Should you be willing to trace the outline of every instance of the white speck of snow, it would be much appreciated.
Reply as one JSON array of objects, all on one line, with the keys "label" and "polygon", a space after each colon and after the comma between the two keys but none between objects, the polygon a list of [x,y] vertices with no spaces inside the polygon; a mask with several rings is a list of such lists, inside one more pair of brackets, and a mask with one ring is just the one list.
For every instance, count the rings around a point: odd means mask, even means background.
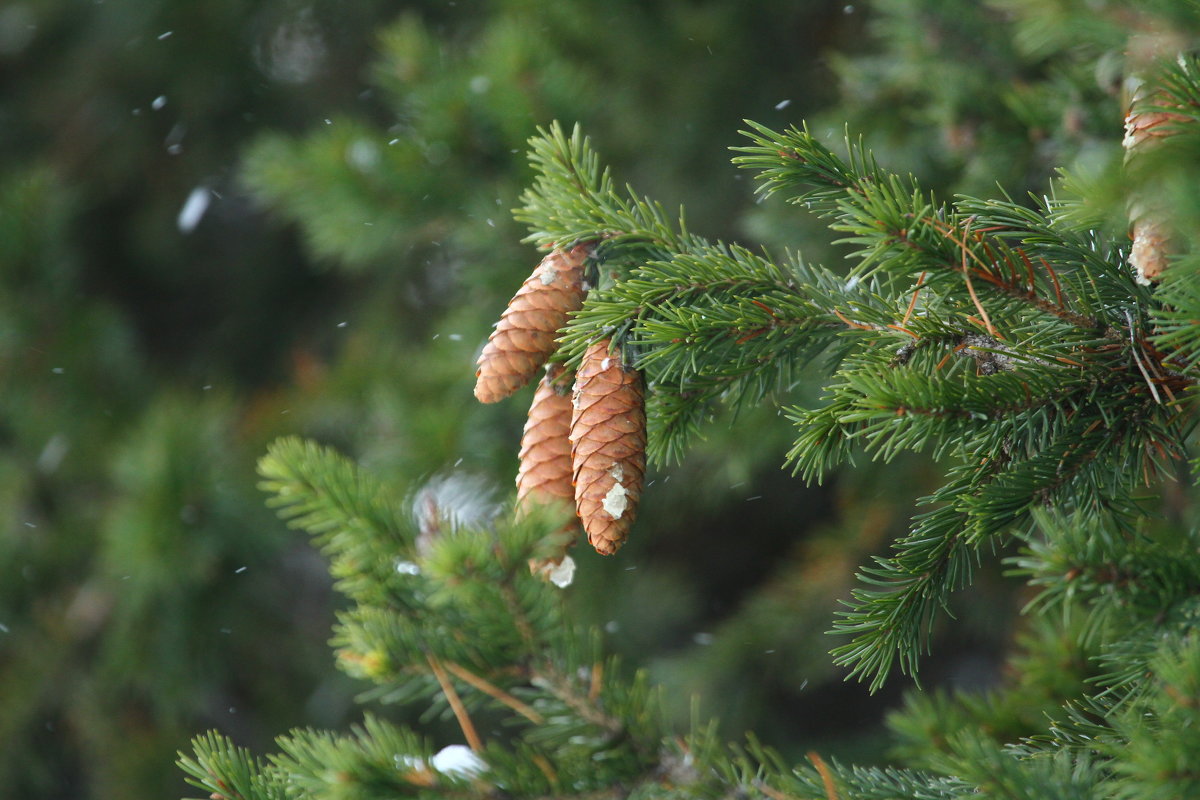
[{"label": "white speck of snow", "polygon": [[697,645],[706,646],[712,645],[715,640],[713,634],[706,632],[699,632],[693,635],[693,640]]},{"label": "white speck of snow", "polygon": [[235,574],[239,574],[243,573],[247,570],[247,566],[242,566],[234,570]]},{"label": "white speck of snow", "polygon": [[348,323],[347,321],[338,322],[336,327],[340,328],[344,328],[347,327]]},{"label": "white speck of snow", "polygon": [[151,106],[153,110],[161,110],[167,103],[167,97],[164,95],[159,95],[152,101]]},{"label": "white speck of snow", "polygon": [[615,520],[620,518],[628,507],[628,498],[626,488],[619,482],[615,482],[603,499],[602,504],[604,511],[609,514],[611,518]]},{"label": "white speck of snow", "polygon": [[190,234],[198,225],[207,211],[211,201],[211,195],[207,187],[199,186],[191,191],[177,217],[177,226],[181,233]]},{"label": "white speck of snow", "polygon": [[51,370],[53,374],[61,375],[65,373],[65,369],[62,367],[55,367]]},{"label": "white speck of snow", "polygon": [[25,526],[32,529],[36,529],[37,527],[36,523],[28,522],[28,521],[24,523]]},{"label": "white speck of snow", "polygon": [[621,481],[623,479],[624,475],[623,465],[619,462],[613,464],[608,473],[617,481]]},{"label": "white speck of snow", "polygon": [[557,276],[557,273],[551,265],[547,264],[541,271],[539,274],[540,281],[545,286],[552,284]]},{"label": "white speck of snow", "polygon": [[448,338],[452,341],[459,341],[463,338],[462,334],[454,333],[448,334]]},{"label": "white speck of snow", "polygon": [[166,31],[158,36],[157,39],[161,41],[167,39],[173,35],[173,31]]},{"label": "white speck of snow", "polygon": [[613,634],[620,630],[620,623],[616,620],[609,620],[604,626],[604,630],[608,633]]},{"label": "white speck of snow", "polygon": [[212,385],[210,384],[206,384],[202,386],[202,390],[204,391],[208,391],[212,389]]},{"label": "white speck of snow", "polygon": [[854,13],[855,9],[855,6],[851,4],[848,4],[843,7],[843,13],[848,15]]},{"label": "white speck of snow", "polygon": [[571,584],[575,573],[576,565],[571,556],[566,555],[560,563],[548,571],[547,576],[551,583],[560,588],[565,588]]},{"label": "white speck of snow", "polygon": [[172,155],[177,155],[183,151],[182,141],[186,134],[187,130],[186,126],[181,123],[176,123],[172,127],[168,134],[164,140],[164,144],[168,153]]},{"label": "white speck of snow", "polygon": [[495,223],[493,219],[487,217],[486,222],[490,227],[495,227]]},{"label": "white speck of snow", "polygon": [[327,125],[332,125],[332,120],[328,118],[325,118],[323,122]]},{"label": "white speck of snow", "polygon": [[56,471],[69,449],[69,443],[66,437],[60,433],[56,433],[47,441],[37,459],[36,466],[42,473],[51,473]]},{"label": "white speck of snow", "polygon": [[466,745],[448,745],[434,755],[430,763],[435,770],[444,774],[465,777],[472,777],[487,770],[487,764]]},{"label": "white speck of snow", "polygon": [[746,498],[746,502],[747,502],[760,499],[763,497],[760,495],[756,495],[758,496],[753,496]]},{"label": "white speck of snow", "polygon": [[389,140],[388,144],[389,146],[393,146],[399,142],[401,140],[398,138],[394,138],[390,140]]},{"label": "white speck of snow", "polygon": [[0,623],[0,633],[7,633],[11,630],[7,627],[7,625]]},{"label": "white speck of snow", "polygon": [[418,575],[421,571],[420,566],[413,562],[405,560],[398,560],[395,565],[396,573],[408,575]]},{"label": "white speck of snow", "polygon": [[66,437],[60,433],[55,433],[42,448],[42,452],[37,457],[37,468],[46,473],[51,473],[58,468],[71,446]]},{"label": "white speck of snow", "polygon": [[786,108],[793,102],[789,99],[785,99],[774,105],[774,109],[778,111],[784,110]]},{"label": "white speck of snow", "polygon": [[611,357],[607,357],[602,360],[601,366],[601,370],[606,370],[610,368],[611,362]]},{"label": "white speck of snow", "polygon": [[471,78],[468,85],[471,91],[476,94],[481,94],[485,92],[490,88],[491,80],[487,75],[476,75]]}]

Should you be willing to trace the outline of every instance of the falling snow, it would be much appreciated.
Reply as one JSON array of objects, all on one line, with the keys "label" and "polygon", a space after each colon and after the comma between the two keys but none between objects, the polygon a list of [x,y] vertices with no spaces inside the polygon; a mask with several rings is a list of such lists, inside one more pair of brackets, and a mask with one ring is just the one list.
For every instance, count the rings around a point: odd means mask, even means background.
[{"label": "falling snow", "polygon": [[207,211],[211,201],[211,194],[206,187],[200,186],[192,189],[178,215],[177,226],[181,233],[189,234],[197,227]]}]

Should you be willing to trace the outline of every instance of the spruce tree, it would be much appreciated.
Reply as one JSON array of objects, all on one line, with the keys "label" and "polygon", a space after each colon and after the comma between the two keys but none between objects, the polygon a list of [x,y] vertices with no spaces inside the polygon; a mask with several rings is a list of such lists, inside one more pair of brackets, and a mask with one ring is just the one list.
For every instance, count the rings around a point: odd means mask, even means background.
[{"label": "spruce tree", "polygon": [[[735,187],[718,147],[737,112],[699,101],[714,92],[736,93],[766,108],[802,83],[806,62],[745,64],[762,43],[821,38],[833,3],[799,9],[779,0],[747,10],[725,0],[685,8],[639,3],[508,0],[502,3],[384,2],[144,3],[49,0],[0,4],[0,503],[0,784],[4,798],[171,796],[185,789],[171,756],[199,729],[219,724],[243,743],[265,748],[277,732],[304,721],[333,726],[354,714],[354,683],[334,669],[325,645],[334,600],[320,555],[276,524],[254,487],[254,462],[271,438],[298,430],[351,451],[384,474],[425,475],[471,452],[475,471],[511,474],[510,434],[522,415],[513,407],[480,409],[462,388],[460,368],[487,322],[454,310],[498,303],[511,291],[505,272],[528,254],[505,210],[520,189],[524,142],[537,121],[611,118],[614,141],[646,141],[654,109],[680,119],[689,137],[651,154],[629,144],[617,155],[662,191],[674,181],[685,195],[714,173]],[[708,215],[734,218],[732,192],[710,198]],[[676,72],[693,76],[686,92],[672,84]]]},{"label": "spruce tree", "polygon": [[[755,739],[730,747],[698,716],[688,731],[672,728],[645,673],[628,672],[606,655],[602,632],[573,619],[561,588],[527,566],[561,555],[564,519],[552,506],[465,516],[429,494],[414,517],[400,489],[324,446],[292,438],[278,441],[259,464],[264,487],[283,516],[316,539],[350,605],[339,617],[334,642],[342,669],[376,685],[371,696],[385,703],[418,703],[458,726],[464,746],[432,741],[374,715],[346,735],[307,730],[280,736],[277,754],[261,759],[216,732],[200,738],[181,764],[198,789],[219,798],[572,796],[834,798],[1167,798],[1196,796],[1200,640],[1194,634],[1200,561],[1189,483],[1200,296],[1195,293],[1200,65],[1169,37],[1126,63],[1134,81],[1123,149],[1116,113],[1106,153],[1031,195],[937,197],[913,177],[877,162],[866,136],[828,142],[801,125],[780,130],[748,121],[733,161],[753,173],[767,202],[785,201],[826,222],[849,257],[846,271],[707,238],[614,178],[582,132],[552,125],[530,140],[534,178],[515,214],[537,249],[589,246],[587,297],[560,334],[553,359],[571,370],[599,343],[644,381],[650,461],[667,465],[681,458],[718,409],[771,405],[795,425],[788,463],[799,480],[819,481],[858,458],[893,463],[911,451],[932,455],[942,473],[888,553],[859,568],[857,587],[834,622],[833,661],[874,690],[899,673],[916,677],[955,594],[996,561],[1031,589],[1024,625],[1003,682],[987,694],[913,692],[891,724],[898,739],[896,766],[855,766],[814,753],[794,766]],[[1062,43],[1063,22],[1046,19],[1048,5],[1029,3],[1024,36],[1032,49]],[[1144,18],[1197,31],[1195,8],[1157,2]],[[797,375],[824,375],[820,402],[799,405],[791,399]],[[1128,230],[1149,215],[1161,233],[1130,240]],[[1069,8],[1108,36],[1112,19]]]}]

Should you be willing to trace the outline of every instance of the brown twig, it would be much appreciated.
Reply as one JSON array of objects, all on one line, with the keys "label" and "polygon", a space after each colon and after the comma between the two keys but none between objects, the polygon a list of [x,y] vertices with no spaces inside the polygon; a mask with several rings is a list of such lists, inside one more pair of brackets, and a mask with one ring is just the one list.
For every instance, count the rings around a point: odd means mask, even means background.
[{"label": "brown twig", "polygon": [[922,271],[919,277],[905,314],[901,322],[901,326],[906,326],[914,310],[920,290],[926,277],[926,271]]},{"label": "brown twig", "polygon": [[967,288],[970,296],[981,316],[988,334],[998,338],[997,332],[975,291],[971,279],[971,271],[968,266],[968,255],[974,256],[978,260],[978,256],[971,252],[966,242],[970,227],[971,221],[969,218],[964,226],[963,241],[958,243],[948,232],[944,235],[959,244],[962,252],[962,261],[961,266]]},{"label": "brown twig", "polygon": [[850,327],[862,330],[875,330],[875,328],[869,325],[852,321],[841,313],[838,309],[833,309],[833,313],[845,324]]},{"label": "brown twig", "polygon": [[1056,298],[1056,302],[1061,308],[1063,305],[1063,297],[1060,283],[1057,277],[1056,273],[1046,260],[1045,258],[1040,258],[1040,260],[1050,276],[1054,286]]},{"label": "brown twig", "polygon": [[809,751],[806,756],[820,775],[824,784],[827,800],[839,800],[831,771],[819,754],[814,751]]},{"label": "brown twig", "polygon": [[772,800],[796,800],[790,796],[772,787],[761,781],[756,781],[756,787],[764,794]]},{"label": "brown twig", "polygon": [[463,732],[468,744],[474,752],[479,753],[483,751],[483,743],[461,700],[440,661],[431,655],[427,655],[427,660]]},{"label": "brown twig", "polygon": [[535,724],[544,724],[544,717],[531,707],[509,693],[468,670],[455,662],[444,662],[444,668],[465,682],[497,700],[528,719]]},{"label": "brown twig", "polygon": [[558,776],[549,760],[544,756],[538,753],[534,753],[531,757],[534,763],[545,776],[552,787],[556,790],[559,784]]},{"label": "brown twig", "polygon": [[603,662],[596,662],[591,669],[589,690],[588,693],[588,701],[594,705],[597,701],[601,692],[603,684],[604,666]]}]

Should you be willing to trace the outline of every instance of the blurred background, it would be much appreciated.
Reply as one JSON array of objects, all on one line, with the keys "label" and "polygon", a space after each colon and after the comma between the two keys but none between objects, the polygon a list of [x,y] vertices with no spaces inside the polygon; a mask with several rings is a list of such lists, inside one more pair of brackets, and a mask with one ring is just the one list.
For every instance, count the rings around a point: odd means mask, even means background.
[{"label": "blurred background", "polygon": [[[1130,32],[1162,21],[1090,2],[1085,30],[1046,17],[1052,2],[636,0],[406,0],[8,0],[0,9],[0,794],[7,798],[177,797],[189,792],[172,761],[193,735],[214,726],[260,752],[291,726],[343,727],[362,715],[353,697],[364,688],[335,672],[327,641],[336,603],[322,559],[264,508],[253,466],[272,437],[297,433],[338,447],[406,491],[453,472],[491,482],[502,500],[511,490],[528,393],[486,408],[472,398],[474,358],[507,300],[539,259],[509,215],[530,176],[525,141],[549,121],[580,122],[620,179],[671,207],[685,203],[693,231],[837,266],[844,255],[818,221],[780,203],[755,204],[751,177],[728,163],[744,117],[778,128],[804,120],[834,146],[849,125],[888,164],[943,194],[1044,191],[1055,166],[1110,163],[1119,150],[1121,53]],[[608,632],[613,648],[661,682],[682,725],[694,694],[730,740],[751,729],[793,759],[809,749],[865,761],[885,761],[883,717],[911,682],[898,676],[874,698],[831,666],[826,631],[860,564],[906,528],[915,498],[934,485],[936,469],[916,456],[885,471],[868,462],[811,488],[780,470],[792,433],[777,406],[817,403],[822,387],[818,370],[775,404],[734,420],[718,412],[684,463],[655,468],[629,545],[610,560],[580,549],[572,603]],[[954,642],[936,641],[923,676],[928,685],[982,687],[994,682],[1022,600],[997,572],[958,602]]]}]

